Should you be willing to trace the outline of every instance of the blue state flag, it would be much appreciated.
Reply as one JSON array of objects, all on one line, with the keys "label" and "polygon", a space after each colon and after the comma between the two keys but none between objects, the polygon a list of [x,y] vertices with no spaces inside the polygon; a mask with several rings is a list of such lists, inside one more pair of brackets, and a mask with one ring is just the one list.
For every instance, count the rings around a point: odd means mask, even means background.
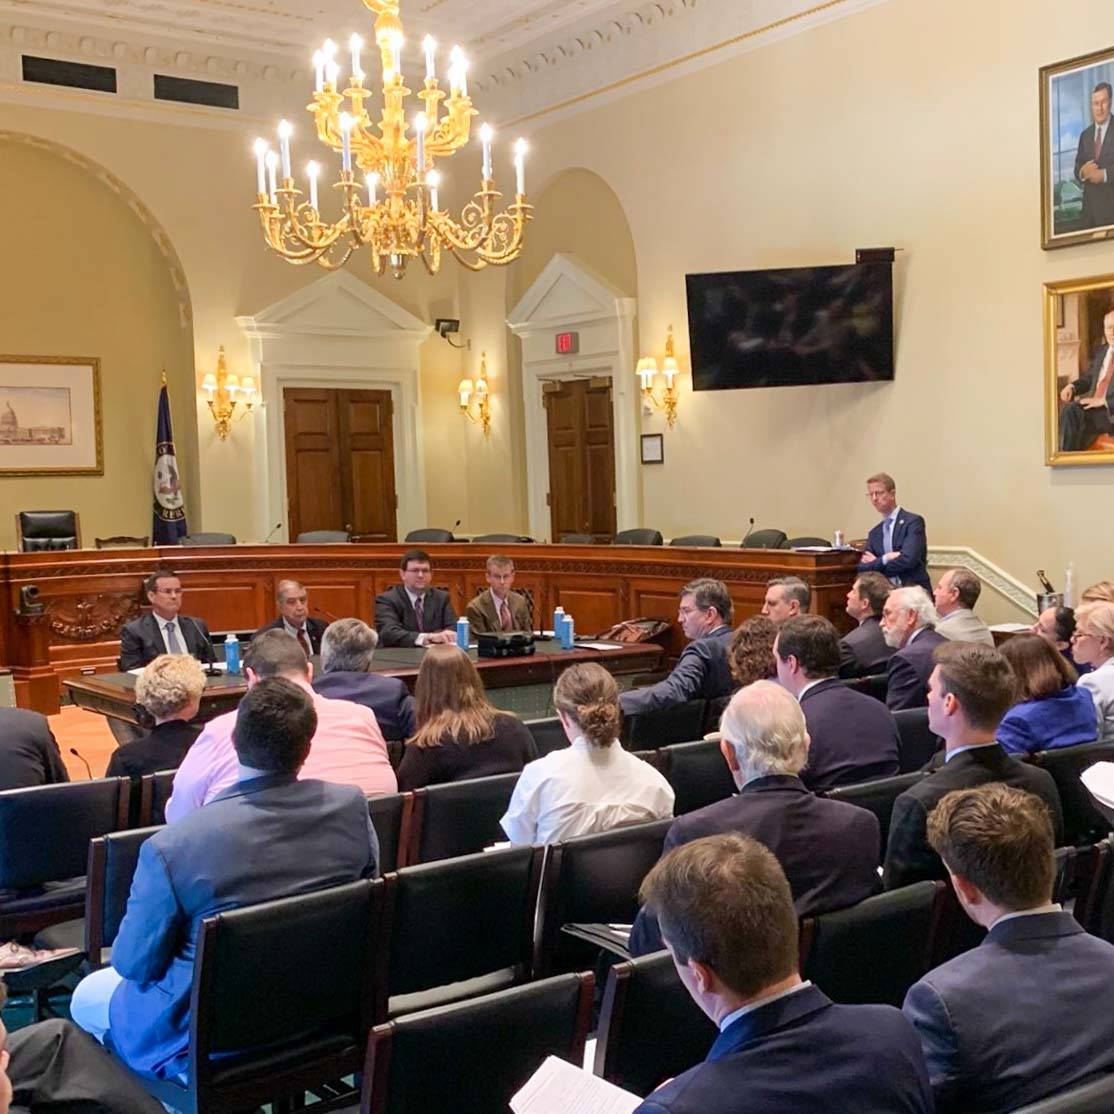
[{"label": "blue state flag", "polygon": [[154,544],[178,544],[181,537],[188,533],[179,469],[175,454],[170,407],[165,378],[159,394],[153,486],[154,499],[153,508],[152,539]]}]

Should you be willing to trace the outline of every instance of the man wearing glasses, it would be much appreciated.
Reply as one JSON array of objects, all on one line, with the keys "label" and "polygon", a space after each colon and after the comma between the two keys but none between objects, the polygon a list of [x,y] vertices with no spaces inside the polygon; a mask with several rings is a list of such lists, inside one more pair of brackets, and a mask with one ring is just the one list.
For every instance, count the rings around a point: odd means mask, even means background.
[{"label": "man wearing glasses", "polygon": [[623,713],[630,715],[674,706],[696,699],[709,700],[728,695],[737,687],[728,667],[727,654],[733,634],[731,625],[733,607],[724,582],[703,577],[688,583],[681,591],[677,619],[689,641],[669,676],[655,685],[623,692],[620,697]]},{"label": "man wearing glasses", "polygon": [[871,530],[858,567],[858,572],[880,572],[896,586],[921,586],[931,595],[932,587],[926,567],[927,549],[925,523],[924,518],[897,505],[895,480],[886,473],[877,473],[867,479],[867,495],[873,507],[882,517],[882,521]]},{"label": "man wearing glasses", "polygon": [[216,659],[208,629],[202,620],[180,614],[182,603],[181,581],[175,573],[166,569],[158,569],[144,583],[145,592],[152,611],[125,625],[121,632],[121,647],[117,668],[122,672],[144,666],[163,654],[189,654],[208,664]]}]

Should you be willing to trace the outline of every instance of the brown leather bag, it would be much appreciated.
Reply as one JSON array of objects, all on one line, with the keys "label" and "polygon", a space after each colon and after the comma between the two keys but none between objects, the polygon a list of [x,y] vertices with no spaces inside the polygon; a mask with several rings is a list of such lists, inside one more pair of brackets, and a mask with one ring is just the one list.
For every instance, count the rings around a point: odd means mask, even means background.
[{"label": "brown leather bag", "polygon": [[658,618],[641,617],[621,622],[597,636],[601,640],[632,644],[654,641],[669,632],[671,624]]}]

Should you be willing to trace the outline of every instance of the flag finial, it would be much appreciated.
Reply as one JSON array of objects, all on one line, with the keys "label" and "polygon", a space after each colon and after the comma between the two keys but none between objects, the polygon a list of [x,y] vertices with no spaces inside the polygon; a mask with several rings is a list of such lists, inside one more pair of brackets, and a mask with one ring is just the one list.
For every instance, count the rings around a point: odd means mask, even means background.
[{"label": "flag finial", "polygon": [[163,387],[167,386],[167,376],[164,367],[161,373],[161,384]]}]

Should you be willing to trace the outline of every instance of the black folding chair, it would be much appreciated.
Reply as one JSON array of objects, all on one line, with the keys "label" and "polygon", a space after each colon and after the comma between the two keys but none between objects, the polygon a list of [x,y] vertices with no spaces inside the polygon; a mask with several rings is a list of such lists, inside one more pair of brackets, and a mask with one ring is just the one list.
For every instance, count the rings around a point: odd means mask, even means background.
[{"label": "black folding chair", "polygon": [[553,717],[525,721],[537,746],[539,758],[555,750],[562,749],[570,744],[558,717]]},{"label": "black folding chair", "polygon": [[165,807],[173,793],[173,784],[177,770],[168,770],[145,775],[140,779],[139,792],[139,808],[136,822],[138,826],[144,827],[165,824]]},{"label": "black folding chair", "polygon": [[922,771],[907,773],[829,789],[823,795],[829,799],[843,801],[868,810],[878,818],[880,829],[880,854],[884,856],[887,844],[893,806],[897,797],[925,776]]},{"label": "black folding chair", "polygon": [[1098,842],[1110,834],[1111,825],[1096,807],[1089,792],[1080,780],[1080,774],[1090,766],[1099,761],[1114,761],[1114,743],[1097,742],[1041,751],[1029,756],[1032,763],[1048,771],[1056,784],[1062,805],[1064,824],[1064,843],[1072,845],[1084,845]]},{"label": "black folding chair", "polygon": [[931,732],[928,723],[928,708],[900,709],[892,713],[898,729],[899,739],[899,773],[913,772],[924,767],[943,746],[943,740]]},{"label": "black folding chair", "polygon": [[499,823],[505,813],[519,777],[518,772],[431,786],[416,790],[414,794],[409,843],[404,862],[409,865],[473,854],[494,843],[505,841],[506,837]]},{"label": "black folding chair", "polygon": [[402,864],[399,860],[400,849],[406,846],[408,834],[407,830],[412,812],[413,795],[409,793],[397,793],[367,798],[369,814],[379,842],[379,873],[384,874],[395,870]]},{"label": "black folding chair", "polygon": [[663,748],[661,752],[661,765],[663,773],[675,792],[674,815],[678,816],[732,796],[738,790],[717,742],[699,741],[679,744]]},{"label": "black folding chair", "polygon": [[656,749],[677,743],[682,743],[702,739],[706,702],[702,700],[693,700],[685,703],[623,717],[622,743],[629,749]]}]

